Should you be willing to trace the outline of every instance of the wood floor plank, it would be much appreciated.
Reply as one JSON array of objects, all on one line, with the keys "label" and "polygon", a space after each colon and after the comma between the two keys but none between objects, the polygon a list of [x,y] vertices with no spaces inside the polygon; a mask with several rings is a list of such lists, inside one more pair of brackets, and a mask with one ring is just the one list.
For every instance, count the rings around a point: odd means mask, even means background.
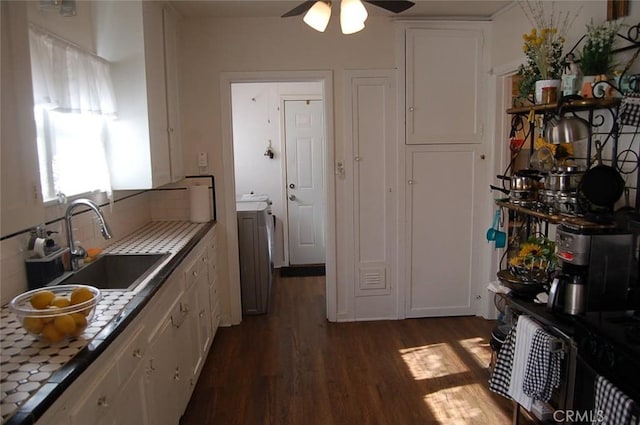
[{"label": "wood floor plank", "polygon": [[271,311],[266,315],[243,318],[242,325],[219,329],[191,400],[181,421],[181,425],[255,425],[262,424],[285,425],[348,425],[507,424],[511,423],[512,403],[488,390],[490,348],[488,342],[493,322],[476,317],[438,318],[346,323],[330,323],[325,318],[324,277],[278,277],[274,283]]}]

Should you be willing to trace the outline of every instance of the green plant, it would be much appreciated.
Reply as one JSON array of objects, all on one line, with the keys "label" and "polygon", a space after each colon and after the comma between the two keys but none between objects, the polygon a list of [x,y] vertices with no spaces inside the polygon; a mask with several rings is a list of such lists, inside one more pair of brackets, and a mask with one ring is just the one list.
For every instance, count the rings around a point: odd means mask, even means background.
[{"label": "green plant", "polygon": [[587,30],[586,39],[580,57],[580,66],[584,75],[593,75],[608,74],[612,71],[613,65],[613,47],[615,43],[615,37],[622,24],[622,22],[608,21],[597,25],[592,24],[587,24]]}]

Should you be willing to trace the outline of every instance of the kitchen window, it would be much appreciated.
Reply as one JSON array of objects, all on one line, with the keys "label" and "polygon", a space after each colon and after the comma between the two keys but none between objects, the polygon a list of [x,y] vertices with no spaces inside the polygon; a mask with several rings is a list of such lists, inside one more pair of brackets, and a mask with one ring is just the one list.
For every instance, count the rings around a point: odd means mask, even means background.
[{"label": "kitchen window", "polygon": [[111,192],[109,172],[106,156],[110,121],[116,117],[115,100],[110,75],[109,63],[95,55],[34,26],[30,26],[29,34],[34,98],[34,111],[37,133],[37,143],[43,200],[48,201],[95,191]]}]

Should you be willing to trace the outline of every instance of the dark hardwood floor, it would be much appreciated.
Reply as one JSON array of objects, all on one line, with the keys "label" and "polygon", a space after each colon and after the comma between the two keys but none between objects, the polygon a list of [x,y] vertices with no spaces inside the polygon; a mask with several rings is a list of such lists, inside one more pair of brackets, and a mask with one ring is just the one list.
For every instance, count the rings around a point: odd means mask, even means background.
[{"label": "dark hardwood floor", "polygon": [[181,425],[238,424],[344,425],[477,424],[507,424],[511,422],[511,402],[490,392],[487,387],[490,352],[488,341],[493,322],[476,317],[439,318],[347,323],[330,323],[325,318],[324,277],[278,277],[274,284],[272,312],[263,316],[245,317],[239,326],[219,329],[192,398],[181,421]]}]

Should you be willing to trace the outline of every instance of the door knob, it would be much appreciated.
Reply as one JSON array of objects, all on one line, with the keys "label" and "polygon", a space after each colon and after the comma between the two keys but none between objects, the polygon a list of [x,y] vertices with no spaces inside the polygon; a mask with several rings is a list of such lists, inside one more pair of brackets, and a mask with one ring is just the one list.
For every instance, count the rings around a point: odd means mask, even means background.
[{"label": "door knob", "polygon": [[296,200],[296,196],[294,195],[290,195],[289,198],[290,201],[294,201]]},{"label": "door knob", "polygon": [[291,183],[290,185],[289,183],[289,188],[292,189],[296,188],[295,187],[295,184]]}]

